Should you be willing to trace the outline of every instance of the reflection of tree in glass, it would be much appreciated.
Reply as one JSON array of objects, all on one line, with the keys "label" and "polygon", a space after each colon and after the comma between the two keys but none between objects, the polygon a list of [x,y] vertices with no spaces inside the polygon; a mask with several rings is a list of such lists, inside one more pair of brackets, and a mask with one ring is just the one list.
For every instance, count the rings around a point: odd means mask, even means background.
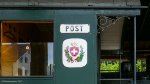
[{"label": "reflection of tree in glass", "polygon": [[[106,72],[119,72],[119,60],[103,60],[100,65],[100,71],[105,73]],[[144,59],[138,59],[136,65],[137,72],[145,72],[146,70],[146,60]]]},{"label": "reflection of tree in glass", "polygon": [[145,72],[146,70],[146,60],[142,59],[138,59],[136,65],[137,72]]},{"label": "reflection of tree in glass", "polygon": [[111,61],[107,61],[109,60],[105,61],[107,60],[101,62],[100,71],[103,72],[119,72],[119,61],[118,60],[114,61],[115,60]]}]

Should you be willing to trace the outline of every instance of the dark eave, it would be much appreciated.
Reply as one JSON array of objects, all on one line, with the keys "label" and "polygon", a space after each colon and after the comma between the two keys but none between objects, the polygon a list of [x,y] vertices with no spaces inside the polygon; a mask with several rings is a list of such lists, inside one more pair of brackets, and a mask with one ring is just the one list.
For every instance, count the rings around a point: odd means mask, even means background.
[{"label": "dark eave", "polygon": [[135,9],[148,8],[145,6],[141,6],[141,4],[140,0],[0,0],[0,8],[21,8],[19,7],[24,8],[47,8],[64,9]]}]

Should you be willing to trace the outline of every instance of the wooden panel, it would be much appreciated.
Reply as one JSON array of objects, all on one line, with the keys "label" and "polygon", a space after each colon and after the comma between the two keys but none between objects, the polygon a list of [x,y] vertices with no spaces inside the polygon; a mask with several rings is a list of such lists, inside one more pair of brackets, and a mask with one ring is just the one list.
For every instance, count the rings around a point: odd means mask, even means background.
[{"label": "wooden panel", "polygon": [[31,75],[34,76],[41,76],[48,75],[46,73],[48,60],[48,56],[47,45],[46,43],[31,43],[31,53],[32,51],[31,56],[32,61],[31,64]]},{"label": "wooden panel", "polygon": [[1,62],[1,71],[2,69],[1,74],[3,76],[12,76],[13,74],[13,63],[15,63],[18,58],[18,52],[17,54],[18,49],[17,45],[9,46],[11,45],[3,45],[2,48]]},{"label": "wooden panel", "polygon": [[126,6],[126,0],[114,0],[114,5],[125,6]]},{"label": "wooden panel", "polygon": [[2,42],[5,43],[16,42],[17,40],[17,31],[15,31],[13,27],[8,24],[2,23]]},{"label": "wooden panel", "polygon": [[94,0],[94,4],[96,4],[100,6],[113,6],[113,2],[114,4],[113,0]]},{"label": "wooden panel", "polygon": [[140,2],[141,1],[135,0],[127,0],[127,5],[141,5]]},{"label": "wooden panel", "polygon": [[45,5],[52,6],[84,6],[82,5],[86,6],[90,5],[88,4],[93,5],[108,6],[112,6],[116,5],[114,6],[118,5],[122,6],[131,5],[140,5],[140,0],[29,0],[31,1],[25,0],[7,0],[3,1],[5,0],[0,0],[1,3],[0,4],[3,5],[36,5],[41,6],[39,5],[43,5],[47,6]]},{"label": "wooden panel", "polygon": [[[1,45],[1,67],[0,65],[1,69],[1,75],[4,76],[12,76],[13,74],[13,65],[16,61],[18,58],[18,46],[16,45],[3,45],[5,44]],[[2,34],[3,38],[2,36],[2,42],[6,42],[9,43],[14,42],[18,39],[16,39],[17,37],[17,33],[13,30],[14,29],[9,26],[11,25],[5,24],[2,25],[3,35]]]}]

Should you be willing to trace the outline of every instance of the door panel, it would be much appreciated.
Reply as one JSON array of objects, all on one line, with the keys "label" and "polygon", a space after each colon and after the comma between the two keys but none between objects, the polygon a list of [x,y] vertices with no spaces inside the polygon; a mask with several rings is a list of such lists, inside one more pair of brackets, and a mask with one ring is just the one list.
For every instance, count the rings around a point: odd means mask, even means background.
[{"label": "door panel", "polygon": [[[96,44],[97,46],[96,39],[96,32],[97,28],[96,23],[96,16],[94,12],[92,11],[86,11],[79,10],[81,11],[69,10],[64,10],[66,11],[61,10],[56,12],[54,28],[55,34],[54,42],[54,46],[55,72],[55,83],[58,84],[97,84],[97,51]],[[72,51],[71,51],[74,46],[73,45],[78,45],[82,46],[84,54],[83,59],[86,58],[86,64],[84,61],[84,64],[82,63],[83,61],[76,61],[75,57],[77,57],[76,54],[80,54],[78,55],[81,56],[82,49],[80,46],[80,49],[79,47],[74,48],[74,52]],[[78,32],[74,32],[75,30],[79,31],[80,29],[73,29],[73,27],[76,28],[77,24],[78,26],[85,25],[89,25],[90,30],[88,33]],[[67,61],[70,59],[65,58],[66,53],[64,50],[66,49],[66,45],[68,45],[68,53],[70,57],[72,57],[73,58],[69,60],[71,61]],[[65,28],[66,26],[66,32],[67,32],[68,29],[71,29],[72,33],[61,33],[60,30],[60,28]],[[64,61],[69,64],[71,64],[68,66],[64,65]],[[61,27],[61,25],[66,25],[65,27]],[[79,66],[82,65],[82,64],[85,66]],[[80,50],[76,49],[79,48],[79,49]],[[73,56],[74,53],[74,58]],[[70,26],[71,24],[72,26]],[[72,45],[70,44],[74,44]],[[86,57],[87,55],[87,59]]]}]

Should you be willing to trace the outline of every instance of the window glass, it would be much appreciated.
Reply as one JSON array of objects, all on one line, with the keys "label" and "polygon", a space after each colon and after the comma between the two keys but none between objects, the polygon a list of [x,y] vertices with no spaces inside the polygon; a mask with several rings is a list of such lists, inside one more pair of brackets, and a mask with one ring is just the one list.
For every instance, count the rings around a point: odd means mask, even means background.
[{"label": "window glass", "polygon": [[146,72],[146,59],[137,59],[136,67],[136,71],[139,72]]},{"label": "window glass", "polygon": [[100,69],[101,73],[105,73],[114,72],[119,72],[120,68],[119,66],[120,64],[119,60],[101,60],[101,64]]},{"label": "window glass", "polygon": [[52,76],[53,74],[53,32],[53,22],[47,22],[41,21],[37,22],[27,21],[23,22],[15,21],[5,21],[1,23],[1,47],[0,64],[1,62],[0,69],[0,75],[3,76]]}]

